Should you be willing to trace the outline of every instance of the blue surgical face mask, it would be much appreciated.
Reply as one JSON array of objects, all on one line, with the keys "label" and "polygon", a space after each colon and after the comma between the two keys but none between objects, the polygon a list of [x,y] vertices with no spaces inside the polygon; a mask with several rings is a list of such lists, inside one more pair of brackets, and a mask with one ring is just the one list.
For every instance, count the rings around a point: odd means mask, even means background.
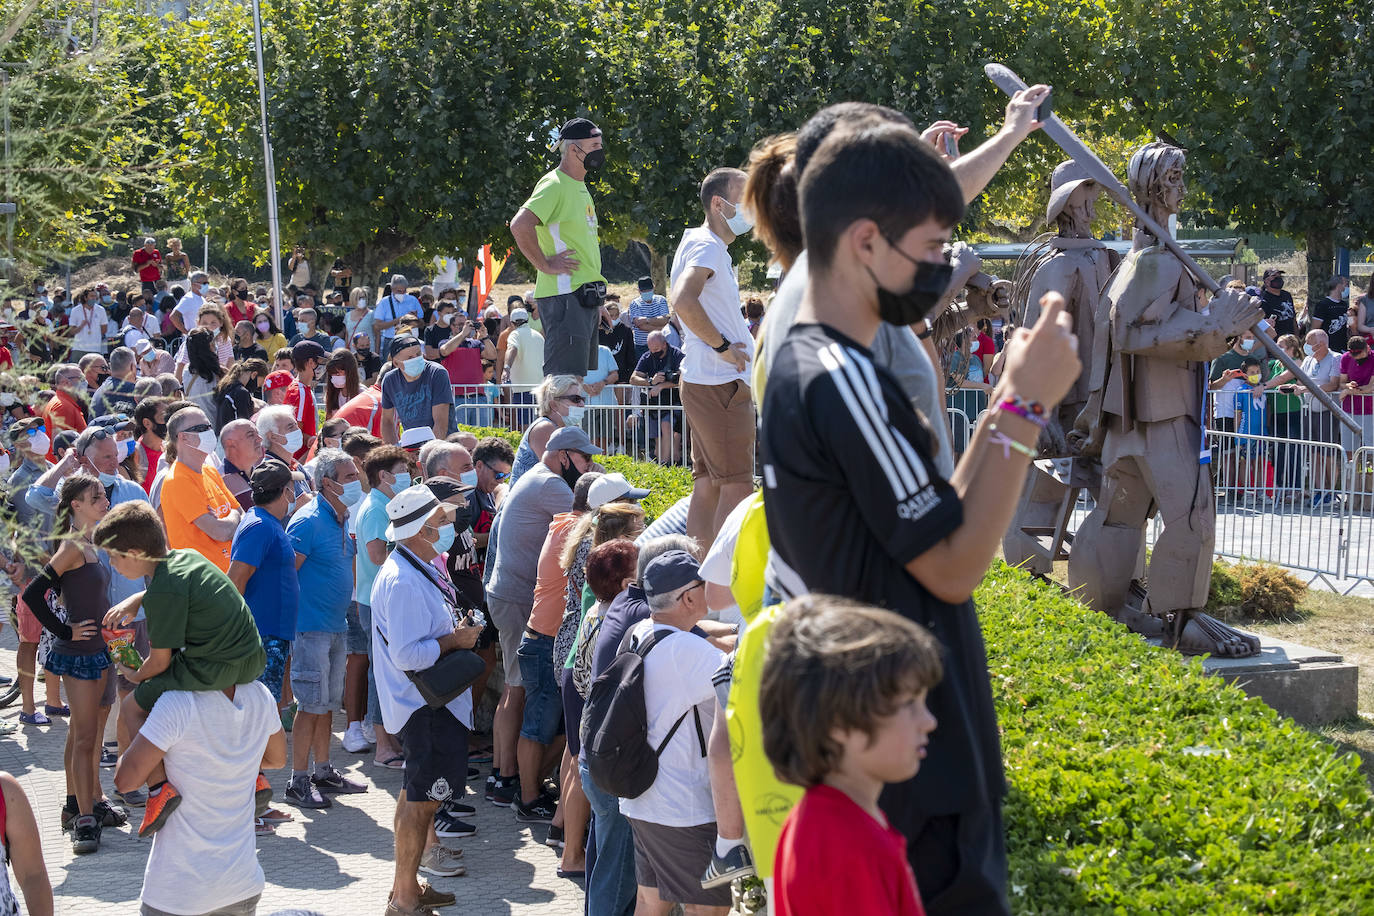
[{"label": "blue surgical face mask", "polygon": [[422,354],[405,360],[404,359],[402,368],[406,375],[411,376],[419,376],[424,371],[425,363],[425,359]]},{"label": "blue surgical face mask", "polygon": [[751,216],[744,208],[743,203],[732,203],[734,214],[726,220],[729,230],[737,236],[742,236],[753,228],[754,222]]},{"label": "blue surgical face mask", "polygon": [[456,536],[456,532],[453,526],[447,524],[438,530],[438,536],[434,544],[435,551],[441,554],[447,551],[454,541]]},{"label": "blue surgical face mask", "polygon": [[401,472],[394,475],[396,480],[392,486],[392,496],[398,494],[411,486],[411,475],[407,472]]},{"label": "blue surgical face mask", "polygon": [[344,505],[350,507],[356,505],[361,499],[363,494],[361,480],[353,480],[343,485],[343,490],[339,498]]},{"label": "blue surgical face mask", "polygon": [[475,468],[460,474],[460,481],[463,485],[471,487],[476,487],[478,483],[477,472]]},{"label": "blue surgical face mask", "polygon": [[1303,351],[1307,357],[1315,357],[1315,350],[1313,346],[1309,344],[1303,344]]},{"label": "blue surgical face mask", "polygon": [[98,478],[101,485],[106,488],[112,487],[119,479],[118,474],[107,474],[103,472],[98,473]]},{"label": "blue surgical face mask", "polygon": [[648,290],[641,293],[640,297],[643,302],[648,303],[652,302],[654,295],[653,290]]},{"label": "blue surgical face mask", "polygon": [[121,449],[120,454],[119,461],[127,460],[134,452],[136,447],[136,440],[132,439],[128,439],[117,442],[117,446]]},{"label": "blue surgical face mask", "polygon": [[1248,352],[1253,349],[1255,342],[1253,339],[1243,339],[1241,342],[1242,351]]}]

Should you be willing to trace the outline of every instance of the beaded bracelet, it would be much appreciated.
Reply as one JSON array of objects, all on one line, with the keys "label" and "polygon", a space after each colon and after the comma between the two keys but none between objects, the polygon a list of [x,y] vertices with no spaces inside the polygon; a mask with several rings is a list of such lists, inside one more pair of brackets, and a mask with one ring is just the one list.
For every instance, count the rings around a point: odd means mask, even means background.
[{"label": "beaded bracelet", "polygon": [[1017,415],[1041,427],[1045,427],[1047,423],[1046,411],[1043,405],[1035,401],[1026,401],[1016,395],[1010,395],[998,405],[997,409]]},{"label": "beaded bracelet", "polygon": [[1038,456],[1035,448],[1024,444],[1006,435],[994,427],[990,430],[989,441],[996,445],[1002,445],[1004,458],[1009,459],[1011,450],[1015,450],[1033,460]]}]

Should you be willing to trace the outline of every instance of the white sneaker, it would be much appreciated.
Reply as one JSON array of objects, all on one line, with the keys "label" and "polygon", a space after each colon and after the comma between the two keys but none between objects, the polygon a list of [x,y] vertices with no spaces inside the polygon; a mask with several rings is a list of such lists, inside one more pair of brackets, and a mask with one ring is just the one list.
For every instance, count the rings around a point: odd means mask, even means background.
[{"label": "white sneaker", "polygon": [[363,733],[361,722],[351,722],[348,726],[343,738],[342,746],[349,753],[362,753],[370,750],[371,746]]},{"label": "white sneaker", "polygon": [[361,729],[364,740],[371,746],[375,746],[377,741],[376,737],[375,726],[369,722],[364,722]]}]

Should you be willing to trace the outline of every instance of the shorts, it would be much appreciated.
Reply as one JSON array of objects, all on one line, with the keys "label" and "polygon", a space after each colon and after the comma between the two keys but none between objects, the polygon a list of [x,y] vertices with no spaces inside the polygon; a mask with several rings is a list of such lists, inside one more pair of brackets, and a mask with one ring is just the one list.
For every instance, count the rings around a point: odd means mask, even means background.
[{"label": "shorts", "polygon": [[300,712],[319,715],[331,713],[342,705],[346,664],[346,634],[320,631],[300,632],[292,645],[291,664],[291,686]]},{"label": "shorts", "polygon": [[518,655],[518,650],[532,610],[532,601],[527,603],[511,602],[489,595],[487,603],[489,617],[498,630],[506,687],[517,688],[523,686]]},{"label": "shorts", "polygon": [[[142,659],[147,660],[151,652],[147,620],[133,620],[128,627],[133,631],[132,644]],[[127,680],[122,673],[116,672],[117,687],[120,692],[126,694],[135,690],[137,685]]]},{"label": "shorts", "polygon": [[405,760],[403,784],[408,802],[443,802],[452,798],[461,799],[465,789],[468,769],[468,730],[446,707],[438,709],[423,706],[413,712],[398,734]]},{"label": "shorts", "polygon": [[728,907],[732,901],[730,886],[725,885],[709,890],[701,888],[701,877],[710,864],[716,837],[716,825],[712,823],[687,827],[669,827],[628,817],[634,836],[634,863],[637,885],[657,889],[659,897],[666,902]]},{"label": "shorts", "polygon": [[1311,434],[1310,432],[1310,441],[1324,443],[1335,443],[1339,441],[1335,418],[1329,411],[1321,411],[1313,410],[1309,413]]},{"label": "shorts", "polygon": [[520,737],[544,745],[551,744],[557,732],[562,710],[561,696],[553,668],[553,654],[554,638],[526,630],[517,650],[521,680],[525,690],[525,701]]},{"label": "shorts", "polygon": [[19,598],[16,603],[16,628],[20,642],[36,645],[40,640],[43,630],[42,625],[23,600]]},{"label": "shorts", "polygon": [[[250,898],[220,907],[215,908],[207,913],[197,914],[197,916],[255,916],[261,894],[257,894]],[[156,908],[146,903],[142,903],[139,912],[139,916],[174,916],[174,914]]]},{"label": "shorts", "polygon": [[83,680],[95,681],[105,678],[105,671],[113,666],[107,650],[86,654],[68,654],[54,648],[48,653],[44,666],[45,670],[53,674]]},{"label": "shorts", "polygon": [[567,374],[582,377],[597,366],[598,360],[600,309],[583,307],[576,292],[548,297],[540,297],[535,300],[543,327],[544,343],[543,372],[545,376]]},{"label": "shorts", "polygon": [[263,672],[257,680],[264,684],[277,702],[281,702],[286,669],[292,648],[292,642],[279,637],[263,635],[262,641],[266,655],[266,663]]},{"label": "shorts", "polygon": [[266,659],[260,638],[250,651],[221,660],[198,657],[187,659],[185,650],[173,652],[168,669],[162,673],[137,684],[133,695],[136,703],[143,711],[150,711],[162,693],[170,690],[195,691],[223,690],[235,685],[252,683],[263,674]]},{"label": "shorts", "polygon": [[692,434],[693,478],[706,477],[715,485],[753,484],[753,454],[756,425],[750,387],[744,382],[738,380],[719,385],[702,385],[683,381],[680,386],[680,395]]},{"label": "shorts", "polygon": [[370,657],[371,653],[371,640],[372,618],[370,605],[366,605],[355,601],[351,603],[346,616],[347,629],[346,642],[346,653],[352,655],[362,655]]}]

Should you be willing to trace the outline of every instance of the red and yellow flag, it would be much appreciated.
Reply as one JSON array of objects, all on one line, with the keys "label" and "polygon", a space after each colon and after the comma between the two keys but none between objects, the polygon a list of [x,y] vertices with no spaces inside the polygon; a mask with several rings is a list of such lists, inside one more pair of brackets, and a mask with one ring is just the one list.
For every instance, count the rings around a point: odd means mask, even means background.
[{"label": "red and yellow flag", "polygon": [[490,294],[497,282],[510,253],[510,249],[499,258],[493,255],[492,246],[488,244],[482,246],[477,255],[476,269],[474,273],[472,300],[480,304],[485,302],[486,297]]}]

